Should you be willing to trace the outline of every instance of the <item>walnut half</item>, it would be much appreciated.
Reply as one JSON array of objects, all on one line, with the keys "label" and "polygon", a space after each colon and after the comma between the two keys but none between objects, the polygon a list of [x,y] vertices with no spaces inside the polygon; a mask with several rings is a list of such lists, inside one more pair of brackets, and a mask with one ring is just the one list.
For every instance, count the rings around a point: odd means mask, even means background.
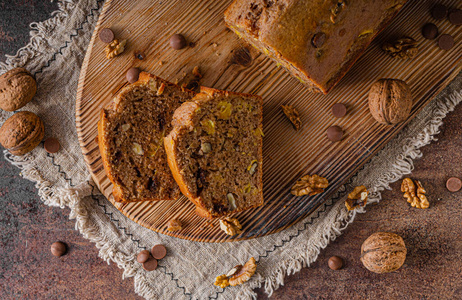
[{"label": "walnut half", "polygon": [[180,221],[177,219],[171,219],[167,224],[167,230],[171,232],[173,232],[178,231],[182,229],[182,226],[181,221]]},{"label": "walnut half", "polygon": [[429,207],[429,202],[426,196],[426,191],[423,187],[420,181],[416,180],[415,182],[409,178],[405,178],[402,183],[401,190],[404,194],[404,196],[411,205],[413,207],[425,209]]},{"label": "walnut half", "polygon": [[236,218],[234,218],[226,217],[226,218],[219,221],[220,225],[220,229],[221,229],[228,235],[233,236],[241,233],[242,226]]},{"label": "walnut half", "polygon": [[349,196],[345,202],[345,205],[349,211],[353,210],[359,207],[364,207],[367,203],[368,196],[368,192],[365,186],[361,186],[355,187],[353,191],[347,195]]},{"label": "walnut half", "polygon": [[120,54],[125,50],[126,40],[118,41],[120,40],[116,39],[106,46],[105,50],[107,59],[110,59]]},{"label": "walnut half", "polygon": [[237,265],[226,274],[217,276],[214,284],[223,288],[224,288],[230,285],[235,286],[242,284],[247,281],[255,274],[256,270],[256,260],[252,256],[245,264],[244,266],[240,265]]},{"label": "walnut half", "polygon": [[316,175],[305,175],[292,187],[291,192],[293,195],[298,196],[310,195],[311,196],[324,192],[324,189],[327,188],[329,183],[327,179],[322,177],[315,174]]}]

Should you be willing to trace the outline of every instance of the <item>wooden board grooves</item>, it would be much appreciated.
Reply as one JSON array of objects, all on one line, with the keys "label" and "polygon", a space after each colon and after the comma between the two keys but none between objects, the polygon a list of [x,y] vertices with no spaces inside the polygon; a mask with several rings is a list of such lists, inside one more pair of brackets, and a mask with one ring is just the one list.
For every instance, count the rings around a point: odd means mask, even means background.
[{"label": "wooden board grooves", "polygon": [[[374,121],[368,110],[367,96],[370,85],[379,78],[389,77],[402,79],[410,84],[415,99],[411,119],[462,70],[462,27],[454,26],[447,21],[434,21],[428,13],[433,1],[410,0],[386,30],[382,32],[328,96],[312,94],[301,84],[273,62],[241,40],[224,26],[222,14],[232,0],[214,1],[175,0],[158,2],[147,0],[107,0],[105,4],[85,57],[79,82],[76,107],[76,125],[80,144],[89,170],[102,193],[125,215],[143,226],[162,233],[194,241],[219,242],[252,238],[280,231],[307,216],[328,199],[365,163],[405,126],[405,123],[385,128]],[[126,85],[125,73],[132,65],[174,82],[186,83],[185,74],[189,74],[197,64],[204,76],[200,83],[205,86],[261,95],[264,100],[264,188],[265,206],[241,213],[236,216],[244,226],[242,234],[236,237],[226,236],[219,228],[217,219],[210,223],[194,214],[194,205],[183,197],[177,201],[121,204],[113,202],[112,187],[104,173],[95,138],[97,133],[96,126],[101,108],[108,105],[116,93]],[[382,42],[408,35],[418,40],[420,52],[413,60],[398,60],[387,57],[380,48]],[[311,197],[292,197],[290,187],[303,175],[308,173],[323,175],[329,179],[330,185],[324,194]],[[106,27],[113,29],[117,37],[128,40],[126,52],[110,61],[105,58],[104,45],[97,38],[98,29]],[[434,22],[442,32],[453,35],[457,45],[450,51],[441,51],[435,42],[421,38],[420,28],[427,22]],[[292,104],[300,111],[303,128],[296,133],[281,111],[280,104]],[[174,33],[183,33],[195,46],[179,51],[170,50],[168,39]],[[252,56],[252,63],[246,67],[231,62],[232,52],[243,47],[247,48]],[[347,135],[341,142],[333,144],[326,139],[325,130],[332,125],[340,125]],[[349,112],[345,118],[337,119],[330,114],[330,107],[337,102],[346,103]],[[181,232],[171,233],[166,231],[166,223],[175,216],[186,224]],[[147,58],[141,61],[134,58],[134,51],[143,51]],[[460,1],[448,0],[444,3],[455,8]]]}]

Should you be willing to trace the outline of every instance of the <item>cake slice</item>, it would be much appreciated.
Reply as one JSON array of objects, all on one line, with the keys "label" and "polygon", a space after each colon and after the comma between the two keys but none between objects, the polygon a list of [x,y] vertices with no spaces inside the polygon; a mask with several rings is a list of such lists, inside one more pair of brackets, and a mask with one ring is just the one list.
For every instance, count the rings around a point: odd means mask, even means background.
[{"label": "cake slice", "polygon": [[138,81],[125,87],[115,98],[110,108],[101,110],[98,126],[98,141],[103,164],[108,177],[113,184],[113,195],[116,201],[123,202],[128,202],[152,200],[173,200],[179,198],[180,190],[173,177],[167,163],[167,159],[162,139],[173,129],[171,124],[173,113],[183,102],[191,100],[195,93],[181,88],[158,77],[142,72]]},{"label": "cake slice", "polygon": [[225,12],[225,21],[228,27],[263,53],[271,58],[284,67],[293,75],[313,91],[327,93],[344,75],[361,55],[373,39],[400,9],[407,0],[356,0],[352,1],[336,0],[234,0]]},{"label": "cake slice", "polygon": [[201,87],[201,93],[197,94],[192,100],[181,105],[175,112],[172,123],[174,128],[164,140],[169,164],[175,179],[184,195],[190,199],[196,206],[196,213],[202,217],[214,218],[223,216],[263,205],[262,176],[262,98],[256,95],[242,94]]}]

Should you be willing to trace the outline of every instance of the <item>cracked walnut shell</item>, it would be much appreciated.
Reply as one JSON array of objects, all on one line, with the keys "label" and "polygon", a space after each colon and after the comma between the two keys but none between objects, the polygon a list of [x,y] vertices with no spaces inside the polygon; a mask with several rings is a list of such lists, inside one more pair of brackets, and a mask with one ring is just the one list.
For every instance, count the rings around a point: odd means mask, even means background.
[{"label": "cracked walnut shell", "polygon": [[241,233],[242,226],[236,218],[225,217],[227,218],[223,219],[222,219],[219,221],[220,225],[220,229],[224,231],[227,235],[233,236]]},{"label": "cracked walnut shell", "polygon": [[349,196],[345,202],[345,205],[349,211],[353,210],[359,207],[363,207],[366,206],[368,197],[368,192],[365,186],[361,186],[355,187],[353,191],[347,195]]},{"label": "cracked walnut shell", "polygon": [[178,231],[182,229],[182,225],[180,221],[177,219],[171,219],[167,224],[167,230],[171,232],[173,232]]},{"label": "cracked walnut shell", "polygon": [[315,174],[316,175],[305,175],[292,187],[291,192],[293,195],[298,196],[310,195],[311,196],[324,192],[324,189],[327,188],[329,183],[327,179],[322,177]]},{"label": "cracked walnut shell", "polygon": [[107,59],[110,59],[120,54],[125,50],[126,40],[118,41],[120,40],[116,39],[106,46],[105,50]]},{"label": "cracked walnut shell", "polygon": [[420,208],[425,209],[429,207],[429,202],[426,196],[426,191],[423,187],[420,181],[416,180],[415,184],[411,178],[405,178],[402,183],[401,190],[404,194],[404,198],[406,198],[408,203],[410,203],[412,207]]},{"label": "cracked walnut shell", "polygon": [[369,99],[369,108],[372,115],[379,123],[386,125],[392,125],[404,121],[409,117],[412,107],[412,95],[409,87],[404,81],[395,79],[380,79],[371,86],[368,97]]}]

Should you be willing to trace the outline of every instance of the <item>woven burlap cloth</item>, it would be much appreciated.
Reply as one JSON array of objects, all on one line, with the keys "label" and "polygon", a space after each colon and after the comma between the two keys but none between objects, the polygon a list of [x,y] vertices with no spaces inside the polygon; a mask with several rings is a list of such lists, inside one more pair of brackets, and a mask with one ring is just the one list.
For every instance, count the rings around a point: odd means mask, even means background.
[{"label": "woven burlap cloth", "polygon": [[[63,149],[55,154],[47,154],[40,146],[24,157],[16,157],[5,152],[6,158],[22,169],[21,173],[24,178],[34,181],[41,198],[46,205],[71,208],[70,218],[76,219],[76,228],[83,236],[96,244],[101,258],[115,263],[124,270],[123,276],[134,276],[135,291],[148,299],[245,299],[255,297],[254,288],[263,286],[268,295],[284,283],[284,277],[310,265],[326,245],[337,237],[354,219],[356,214],[366,211],[347,212],[342,201],[345,191],[359,184],[367,185],[372,192],[370,202],[380,201],[380,192],[405,174],[410,173],[413,167],[412,160],[422,155],[418,149],[434,140],[444,117],[461,100],[462,74],[431,103],[393,140],[358,173],[337,195],[309,217],[283,232],[247,241],[217,244],[192,242],[158,234],[140,226],[125,217],[104,198],[99,193],[89,178],[77,139],[74,114],[77,82],[83,58],[95,24],[104,1],[90,0],[67,0],[59,2],[59,11],[54,12],[48,21],[31,24],[31,42],[0,65],[0,75],[13,67],[25,67],[37,77],[38,91],[33,101],[22,108],[39,115],[44,120],[46,136],[59,137]],[[244,285],[222,289],[213,285],[216,276],[225,273],[235,265],[243,263],[253,256],[258,262],[257,275]],[[146,272],[134,259],[138,252],[160,243],[167,245],[169,254],[161,260],[159,268],[153,272]],[[12,113],[0,112],[0,123],[4,122]]]}]

